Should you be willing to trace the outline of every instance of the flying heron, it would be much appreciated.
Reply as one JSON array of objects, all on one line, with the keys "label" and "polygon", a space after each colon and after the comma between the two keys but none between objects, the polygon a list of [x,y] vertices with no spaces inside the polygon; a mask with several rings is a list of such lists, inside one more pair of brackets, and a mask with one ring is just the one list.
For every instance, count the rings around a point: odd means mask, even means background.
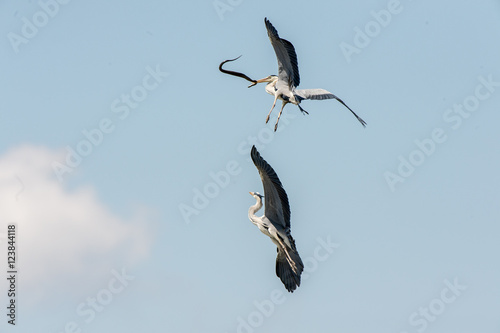
[{"label": "flying heron", "polygon": [[287,195],[276,173],[273,169],[260,155],[254,145],[251,150],[251,158],[258,170],[263,184],[266,203],[265,204],[265,214],[259,217],[254,214],[263,207],[262,199],[264,196],[257,192],[249,192],[256,200],[256,204],[250,207],[248,214],[250,221],[258,227],[261,232],[270,237],[272,242],[277,246],[276,271],[276,275],[280,278],[285,287],[289,292],[293,292],[300,284],[300,277],[303,270],[304,266],[295,246],[295,242],[291,234],[290,221],[290,209]]},{"label": "flying heron", "polygon": [[336,99],[351,111],[353,114],[365,128],[366,122],[362,119],[339,98],[326,90],[322,89],[295,89],[300,83],[297,57],[293,44],[288,41],[279,37],[278,32],[267,18],[265,18],[265,23],[269,38],[276,54],[278,63],[278,76],[271,75],[257,81],[255,83],[268,82],[265,88],[267,92],[275,97],[272,107],[266,119],[267,124],[271,113],[275,106],[277,99],[283,100],[282,105],[275,127],[276,131],[281,114],[285,105],[289,103],[297,105],[302,113],[309,113],[300,106],[301,101],[305,99],[315,100],[332,99]]},{"label": "flying heron", "polygon": [[244,78],[253,83],[248,87],[252,87],[258,83],[268,82],[265,88],[266,92],[274,96],[274,102],[270,111],[266,119],[267,124],[278,99],[282,100],[282,106],[277,119],[274,130],[277,130],[279,120],[286,104],[291,103],[297,105],[303,114],[309,114],[300,105],[301,101],[305,99],[314,100],[335,99],[348,108],[361,124],[365,127],[367,123],[361,118],[339,98],[332,93],[324,89],[296,89],[300,83],[300,78],[296,53],[292,43],[284,39],[280,38],[276,29],[266,17],[265,20],[266,29],[277,58],[278,64],[278,76],[274,75],[270,75],[264,78],[255,81],[242,73],[223,70],[222,65],[229,61],[233,61],[239,58],[223,61],[218,68],[224,73]]}]

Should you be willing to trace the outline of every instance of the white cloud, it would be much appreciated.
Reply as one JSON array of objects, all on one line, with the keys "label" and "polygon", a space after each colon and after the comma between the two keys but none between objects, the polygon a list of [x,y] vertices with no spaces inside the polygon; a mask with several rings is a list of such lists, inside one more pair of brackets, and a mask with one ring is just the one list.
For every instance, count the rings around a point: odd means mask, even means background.
[{"label": "white cloud", "polygon": [[[126,221],[110,212],[106,206],[100,203],[94,190],[90,186],[69,190],[55,177],[51,165],[52,161],[61,160],[64,153],[52,151],[46,148],[26,145],[11,150],[0,157],[0,234],[6,232],[8,223],[16,223],[18,227],[17,243],[18,247],[18,261],[21,295],[30,295],[30,301],[41,301],[47,296],[53,297],[55,292],[80,297],[100,286],[109,279],[110,271],[125,266],[131,271],[131,266],[147,256],[151,245],[153,231],[145,212],[138,212],[136,216]],[[0,248],[1,256],[6,256],[5,243]],[[6,259],[2,258],[2,267]]]}]

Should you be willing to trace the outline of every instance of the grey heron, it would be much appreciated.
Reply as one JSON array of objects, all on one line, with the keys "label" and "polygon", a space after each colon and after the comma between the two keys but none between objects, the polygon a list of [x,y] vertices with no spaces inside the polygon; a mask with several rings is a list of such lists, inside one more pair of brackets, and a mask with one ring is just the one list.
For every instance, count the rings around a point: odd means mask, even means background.
[{"label": "grey heron", "polygon": [[250,207],[248,212],[248,216],[251,222],[258,227],[261,232],[270,237],[272,242],[277,246],[276,271],[276,275],[280,278],[285,287],[289,292],[293,292],[300,284],[300,277],[303,270],[304,266],[295,246],[295,242],[291,234],[290,219],[290,208],[287,195],[276,173],[273,169],[261,156],[254,145],[251,150],[251,158],[258,170],[263,184],[265,197],[265,211],[264,215],[259,217],[255,215],[263,206],[262,200],[263,196],[257,192],[249,192],[256,200],[256,204]]},{"label": "grey heron", "polygon": [[301,101],[305,99],[314,100],[335,99],[348,108],[361,124],[365,127],[367,123],[362,119],[339,98],[330,92],[324,89],[295,89],[300,83],[297,57],[293,44],[288,41],[279,37],[278,32],[268,19],[265,17],[265,23],[268,35],[275,52],[278,63],[278,76],[274,75],[270,75],[264,78],[254,81],[258,83],[268,82],[265,88],[266,92],[274,96],[274,102],[270,111],[266,119],[267,123],[278,99],[282,100],[282,106],[277,119],[274,130],[276,131],[281,114],[286,104],[291,103],[297,105],[303,114],[309,114],[300,105]]}]

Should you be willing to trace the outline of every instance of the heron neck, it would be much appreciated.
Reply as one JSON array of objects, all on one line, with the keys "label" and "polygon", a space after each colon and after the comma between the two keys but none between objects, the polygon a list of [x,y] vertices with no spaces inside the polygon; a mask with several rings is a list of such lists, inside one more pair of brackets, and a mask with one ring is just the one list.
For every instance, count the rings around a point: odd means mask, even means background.
[{"label": "heron neck", "polygon": [[248,213],[249,218],[253,223],[254,221],[254,219],[258,217],[254,214],[262,208],[262,199],[260,198],[258,198],[256,204],[250,207]]},{"label": "heron neck", "polygon": [[268,83],[265,87],[265,91],[269,94],[274,95],[275,89],[275,87],[274,89],[276,83],[275,82],[272,82]]}]

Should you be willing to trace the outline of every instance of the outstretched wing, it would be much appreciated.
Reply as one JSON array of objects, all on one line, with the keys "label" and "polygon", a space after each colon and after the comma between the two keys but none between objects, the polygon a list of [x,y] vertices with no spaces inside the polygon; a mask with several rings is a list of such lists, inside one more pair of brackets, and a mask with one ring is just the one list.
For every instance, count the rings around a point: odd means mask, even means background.
[{"label": "outstretched wing", "polygon": [[290,209],[287,195],[276,173],[273,169],[261,156],[254,145],[251,151],[251,158],[258,170],[264,187],[265,207],[265,215],[273,224],[277,223],[287,230],[289,233],[290,225]]},{"label": "outstretched wing", "polygon": [[364,127],[366,126],[366,122],[361,118],[350,108],[339,98],[335,95],[324,89],[296,89],[294,92],[296,96],[298,96],[300,100],[306,99],[313,100],[335,99],[345,106],[345,107],[351,111],[351,112]]},{"label": "outstretched wing", "polygon": [[330,99],[338,99],[335,95],[324,89],[296,89],[294,93],[301,99],[319,100]]},{"label": "outstretched wing", "polygon": [[281,81],[287,83],[291,88],[296,87],[300,84],[300,80],[297,57],[294,47],[289,41],[280,38],[277,31],[267,18],[265,18],[265,23],[270,40],[276,54],[278,63],[278,76]]}]

